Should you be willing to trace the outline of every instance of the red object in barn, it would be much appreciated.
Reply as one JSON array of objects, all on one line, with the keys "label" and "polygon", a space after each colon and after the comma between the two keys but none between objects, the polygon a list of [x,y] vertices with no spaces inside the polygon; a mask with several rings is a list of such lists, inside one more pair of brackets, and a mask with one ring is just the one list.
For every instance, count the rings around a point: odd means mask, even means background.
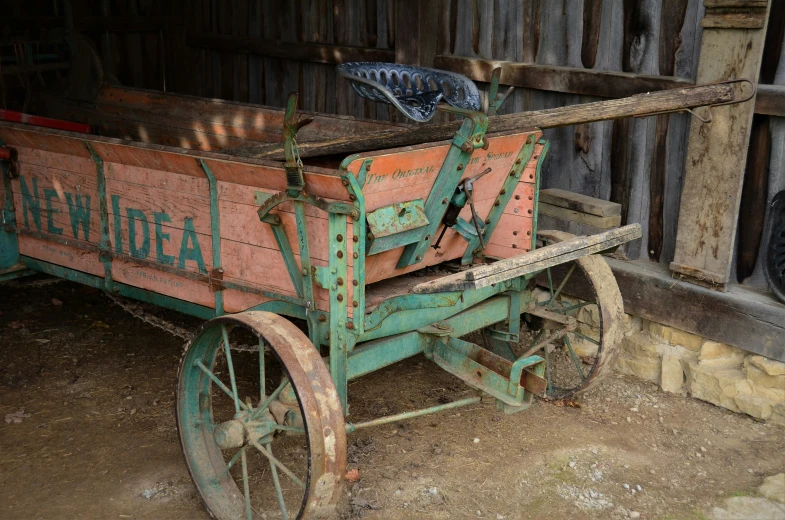
[{"label": "red object in barn", "polygon": [[93,126],[85,124],[49,118],[13,111],[0,109],[0,121],[6,121],[27,124],[49,128],[87,134],[94,134]]}]

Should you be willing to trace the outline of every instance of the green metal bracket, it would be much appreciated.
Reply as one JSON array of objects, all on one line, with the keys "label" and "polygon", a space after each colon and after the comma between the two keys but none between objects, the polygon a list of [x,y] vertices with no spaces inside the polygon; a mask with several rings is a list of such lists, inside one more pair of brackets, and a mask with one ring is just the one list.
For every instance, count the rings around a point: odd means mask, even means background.
[{"label": "green metal bracket", "polygon": [[539,199],[541,180],[541,170],[550,146],[550,142],[545,140],[540,140],[539,144],[544,145],[537,165],[535,179],[534,201],[533,214],[531,251],[536,250],[538,224],[539,206]]},{"label": "green metal bracket", "polygon": [[[374,238],[367,254],[372,255],[402,246],[420,239],[416,234],[407,234],[406,232],[419,229],[429,224],[424,207],[424,201],[420,199],[397,203],[377,209],[367,215],[368,226],[371,234]],[[405,237],[409,237],[407,241]]]},{"label": "green metal bracket", "polygon": [[291,93],[288,97],[285,111],[284,124],[284,145],[285,163],[284,167],[287,178],[287,190],[291,195],[295,195],[304,189],[305,183],[303,173],[303,165],[299,155],[296,139],[296,134],[300,129],[313,121],[313,117],[306,118],[298,121],[296,112],[298,100],[298,93]]},{"label": "green metal bracket", "polygon": [[[218,200],[217,183],[215,178],[207,164],[203,159],[196,159],[207,178],[209,183],[210,203],[211,235],[212,243],[212,270],[210,274],[210,280],[222,280],[224,272],[222,268],[221,255],[220,220],[219,204]],[[224,313],[223,296],[223,288],[219,285],[212,283],[210,289],[214,292],[215,302],[215,315],[219,316]]]},{"label": "green metal bracket", "polygon": [[430,224],[415,231],[420,236],[417,241],[406,246],[397,265],[398,268],[406,267],[420,262],[431,243],[431,239],[437,231],[448,207],[448,203],[454,194],[463,174],[463,170],[470,160],[475,149],[487,147],[487,139],[485,135],[488,125],[488,117],[482,113],[460,109],[440,104],[439,109],[446,112],[461,115],[465,118],[459,130],[455,135],[450,149],[435,181],[425,205],[425,212]]},{"label": "green metal bracket", "polygon": [[[531,134],[517,156],[512,168],[505,180],[499,193],[494,203],[485,220],[484,236],[488,239],[493,233],[505,209],[511,198],[525,168],[534,152],[535,146],[535,136]],[[482,252],[479,237],[474,237],[469,243],[462,258],[462,263],[467,264],[471,263],[475,257],[481,256]]]},{"label": "green metal bracket", "polygon": [[[353,220],[352,225],[352,281],[353,293],[351,305],[353,310],[353,332],[358,338],[364,331],[366,270],[365,266],[366,258],[366,211],[365,200],[362,190],[362,184],[359,179],[350,174],[346,174],[342,180],[345,184],[350,196],[354,198],[359,211],[359,218]],[[360,172],[364,182],[365,171],[370,168],[371,160],[364,162]]]},{"label": "green metal bracket", "polygon": [[[2,174],[2,181],[4,186],[5,198],[2,214],[2,222],[3,226],[0,232],[0,270],[8,270],[13,268],[19,264],[20,260],[18,241],[18,237],[14,230],[16,229],[15,209],[10,172],[6,161],[0,161],[0,174]],[[4,147],[5,143],[0,139],[0,147]]]},{"label": "green metal bracket", "polygon": [[503,96],[498,95],[500,79],[502,68],[497,66],[492,72],[492,76],[489,91],[489,105],[486,113],[490,116],[497,115],[500,108],[512,93],[514,91],[514,87],[509,87]]},{"label": "green metal bracket", "polygon": [[106,181],[103,160],[94,150],[89,141],[82,141],[89,152],[96,165],[97,179],[97,190],[99,198],[99,208],[101,227],[101,239],[99,245],[99,259],[103,263],[104,267],[105,290],[114,292],[112,269],[112,258],[111,245],[109,235],[109,215],[108,210]]}]

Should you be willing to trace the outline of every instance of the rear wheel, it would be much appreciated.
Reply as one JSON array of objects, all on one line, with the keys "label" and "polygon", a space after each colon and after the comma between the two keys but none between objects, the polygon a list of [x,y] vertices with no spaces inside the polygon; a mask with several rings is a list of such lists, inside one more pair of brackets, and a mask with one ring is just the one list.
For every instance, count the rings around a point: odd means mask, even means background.
[{"label": "rear wheel", "polygon": [[286,319],[268,312],[247,312],[216,318],[206,323],[187,346],[180,368],[177,391],[177,421],[183,453],[190,473],[208,511],[217,519],[296,518],[323,518],[333,514],[339,497],[346,461],[346,434],[340,402],[328,371],[318,352],[302,332]]},{"label": "rear wheel", "polygon": [[[547,396],[550,401],[568,398],[589,388],[608,372],[615,360],[618,345],[623,335],[621,327],[624,316],[622,299],[614,276],[609,266],[600,255],[590,255],[546,270],[536,277],[536,282],[539,286],[537,304],[538,310],[544,310],[555,314],[553,321],[540,317],[548,313],[536,312],[541,316],[525,315],[530,328],[537,331],[531,343],[524,347],[530,354],[537,353],[546,359]],[[561,242],[573,238],[571,234],[559,231],[539,231],[537,236],[547,243]],[[565,323],[569,323],[571,331],[565,331]]]}]

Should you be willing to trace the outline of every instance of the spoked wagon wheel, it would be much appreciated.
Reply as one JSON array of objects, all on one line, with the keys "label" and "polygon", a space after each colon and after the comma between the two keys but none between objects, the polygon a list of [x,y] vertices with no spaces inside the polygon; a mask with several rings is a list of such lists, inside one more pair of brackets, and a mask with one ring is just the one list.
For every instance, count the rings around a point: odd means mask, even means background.
[{"label": "spoked wagon wheel", "polygon": [[267,312],[246,312],[214,319],[206,323],[188,345],[180,367],[177,391],[177,422],[183,451],[189,471],[208,511],[217,519],[298,518],[321,518],[331,515],[339,498],[346,462],[346,433],[340,401],[328,371],[317,350],[296,326],[280,316]]},{"label": "spoked wagon wheel", "polygon": [[[531,344],[527,347],[530,351],[540,345],[537,353],[546,359],[547,398],[552,401],[567,398],[587,389],[609,371],[615,360],[618,344],[623,334],[621,326],[624,315],[622,299],[614,276],[609,266],[600,255],[589,255],[547,270],[536,277],[536,283],[547,290],[538,299],[537,308],[559,315],[562,323],[529,316],[531,328],[539,330]],[[560,242],[572,238],[571,234],[559,231],[539,231],[537,235],[548,243]],[[575,328],[572,332],[560,334],[565,321],[571,322]],[[551,336],[553,341],[542,344]]]}]

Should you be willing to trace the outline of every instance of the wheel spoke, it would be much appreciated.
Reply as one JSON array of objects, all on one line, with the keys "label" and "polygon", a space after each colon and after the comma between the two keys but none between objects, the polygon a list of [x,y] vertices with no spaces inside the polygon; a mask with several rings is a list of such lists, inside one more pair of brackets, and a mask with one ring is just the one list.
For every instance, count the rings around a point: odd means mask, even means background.
[{"label": "wheel spoke", "polygon": [[547,277],[549,289],[550,297],[551,295],[551,300],[553,299],[554,293],[552,277],[551,269],[547,267]]},{"label": "wheel spoke", "polygon": [[223,324],[221,327],[224,345],[228,371],[230,376],[230,381],[234,399],[236,412],[239,412],[241,407],[241,402],[238,395],[237,386],[232,360],[230,344],[228,338],[228,333],[226,328]]},{"label": "wheel spoke", "polygon": [[276,390],[253,412],[249,420],[254,420],[258,418],[258,417],[280,393],[289,382],[287,378],[283,378],[282,382]]},{"label": "wheel spoke", "polygon": [[245,501],[246,512],[246,516],[247,520],[252,520],[253,512],[252,512],[250,496],[248,472],[246,452],[243,449],[241,452],[242,474],[243,478],[243,489]]},{"label": "wheel spoke", "polygon": [[571,357],[581,378],[581,382],[585,381],[585,375],[583,374],[583,370],[581,366],[580,362],[574,352],[570,342],[569,338],[566,334],[563,339],[567,347]]},{"label": "wheel spoke", "polygon": [[[257,442],[257,441],[253,440],[250,442],[260,451],[276,466],[294,482],[302,488],[305,489],[305,484],[288,468],[282,463],[269,451],[262,446]],[[266,445],[270,448],[270,443]]]},{"label": "wheel spoke", "polygon": [[595,304],[595,302],[590,301],[586,301],[584,302],[565,307],[560,310],[565,314],[574,310],[582,308],[589,305]]},{"label": "wheel spoke", "polygon": [[[556,299],[558,297],[576,268],[577,264],[573,263],[573,264],[555,292],[552,289],[552,283],[549,278],[549,282],[551,285],[551,298],[546,307],[547,308],[551,306]],[[550,269],[549,272],[550,275]]]},{"label": "wheel spoke", "polygon": [[594,344],[600,346],[600,341],[597,340],[581,333],[577,331],[572,331],[573,334]]},{"label": "wheel spoke", "polygon": [[547,390],[547,394],[553,393],[552,392],[551,367],[547,344],[543,350],[545,355],[546,367]]},{"label": "wheel spoke", "polygon": [[240,448],[230,460],[227,464],[226,468],[222,472],[215,480],[216,482],[224,478],[228,473],[231,468],[237,461],[242,456],[244,456],[244,452],[248,448],[244,446],[244,447]]},{"label": "wheel spoke", "polygon": [[527,353],[537,344],[543,334],[545,329],[540,329],[537,333],[527,349],[526,350]]},{"label": "wheel spoke", "polygon": [[[195,365],[199,368],[221,389],[231,398],[234,400],[235,396],[229,388],[225,385],[203,364],[201,360],[196,360]],[[248,406],[240,401],[239,402],[239,406],[246,410],[249,410]]]},{"label": "wheel spoke", "polygon": [[[276,466],[270,457],[269,462],[270,462],[271,474],[276,491],[277,498],[282,515],[283,520],[288,520],[288,516],[278,475]],[[272,448],[271,447],[268,443],[268,448]],[[257,443],[257,447],[260,448],[258,444]]]}]

